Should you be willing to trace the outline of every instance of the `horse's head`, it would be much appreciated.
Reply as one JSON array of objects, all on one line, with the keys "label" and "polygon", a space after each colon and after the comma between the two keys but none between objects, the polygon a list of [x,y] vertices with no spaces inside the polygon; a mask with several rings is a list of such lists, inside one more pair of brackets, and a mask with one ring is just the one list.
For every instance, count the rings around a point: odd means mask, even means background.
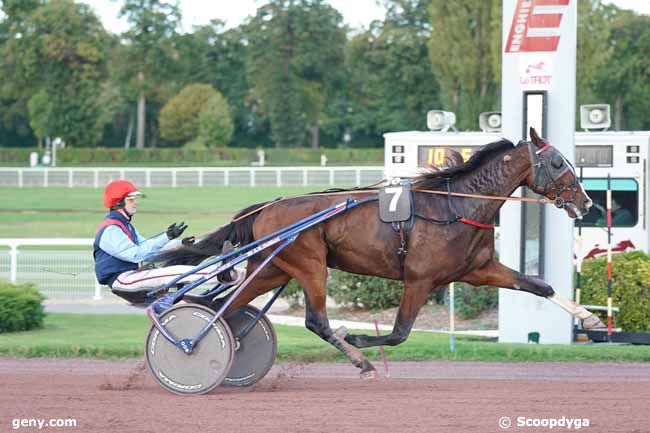
[{"label": "horse's head", "polygon": [[531,169],[526,181],[529,188],[537,193],[555,201],[556,206],[565,210],[572,219],[586,215],[593,203],[584,190],[577,177],[573,166],[561,153],[538,135],[535,129],[531,127],[530,132],[531,141],[528,145],[531,161]]}]

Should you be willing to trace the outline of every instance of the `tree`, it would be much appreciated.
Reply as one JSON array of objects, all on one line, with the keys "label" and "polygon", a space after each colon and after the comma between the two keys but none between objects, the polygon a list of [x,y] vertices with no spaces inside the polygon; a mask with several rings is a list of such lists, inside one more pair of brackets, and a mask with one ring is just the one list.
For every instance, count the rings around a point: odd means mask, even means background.
[{"label": "tree", "polygon": [[418,0],[392,0],[384,2],[387,9],[386,19],[382,22],[378,21],[372,22],[369,28],[352,37],[346,48],[346,61],[348,97],[348,103],[346,120],[351,133],[356,137],[355,141],[366,140],[374,145],[381,143],[381,133],[388,131],[415,129],[423,129],[426,125],[426,114],[428,110],[440,107],[438,82],[431,70],[428,58],[427,43],[431,31],[427,8],[427,2]]},{"label": "tree", "polygon": [[611,22],[616,7],[602,5],[601,0],[578,1],[577,44],[577,66],[576,75],[577,101],[578,110],[580,104],[596,103],[597,83],[597,77],[599,72],[609,61],[612,55],[613,49],[609,42],[611,34]]},{"label": "tree", "polygon": [[177,5],[157,0],[125,0],[119,15],[127,17],[131,27],[124,35],[130,44],[125,53],[127,57],[126,64],[130,76],[129,83],[133,93],[137,98],[137,125],[136,148],[144,148],[145,144],[146,114],[146,98],[153,96],[161,85],[173,74],[173,60],[177,55],[173,48],[172,41],[181,18],[180,10]]},{"label": "tree", "polygon": [[343,49],[345,41],[345,31],[342,24],[342,16],[322,0],[273,0],[260,8],[245,28],[245,36],[249,42],[247,61],[249,77],[253,87],[253,96],[270,119],[272,138],[276,146],[300,146],[304,144],[306,129],[310,129],[312,133],[312,147],[319,147],[319,129],[328,120],[324,118],[325,103],[335,92],[343,62]]},{"label": "tree", "polygon": [[432,69],[440,84],[441,96],[446,108],[456,113],[459,120],[458,124],[461,129],[474,129],[479,112],[497,108],[499,84],[497,80],[499,75],[494,50],[498,45],[493,42],[501,37],[500,27],[494,23],[500,19],[500,10],[501,2],[496,0],[461,0],[454,2],[443,0],[431,0],[429,11],[432,25],[432,31],[428,46]]},{"label": "tree", "polygon": [[192,84],[185,87],[164,106],[160,115],[161,134],[165,138],[176,141],[186,143],[196,139],[204,145],[211,146],[219,145],[226,146],[230,141],[234,128],[228,103],[221,93],[208,84]]},{"label": "tree", "polygon": [[178,67],[176,81],[185,84],[200,82],[209,83],[221,91],[227,100],[235,127],[234,136],[231,145],[270,145],[268,119],[261,114],[257,103],[251,96],[251,89],[246,68],[247,46],[244,30],[245,26],[224,30],[223,22],[214,19],[209,25],[195,27],[193,32],[175,36],[174,45],[179,54]]},{"label": "tree", "polygon": [[650,107],[647,101],[650,100],[650,17],[636,14],[630,11],[613,9],[611,19],[611,36],[608,42],[609,47],[612,51],[611,58],[598,70],[594,91],[601,100],[614,105],[615,129],[644,130],[650,130]]},{"label": "tree", "polygon": [[8,40],[2,47],[1,57],[4,77],[1,93],[3,98],[11,100],[36,116],[31,123],[40,135],[61,136],[69,145],[96,145],[101,137],[103,126],[100,121],[102,108],[97,98],[105,68],[105,54],[106,34],[98,19],[87,5],[77,4],[70,0],[53,0],[20,17],[11,27]]},{"label": "tree", "polygon": [[[1,80],[0,85],[0,144],[14,145],[18,144],[27,146],[34,145],[36,139],[30,127],[27,109],[27,103],[29,96],[24,89],[8,80]],[[0,18],[0,53],[7,54],[3,47],[5,43],[23,32],[25,18],[42,4],[42,0],[5,0],[0,2],[0,9],[5,16]],[[0,60],[0,76],[7,77],[7,58],[3,56]]]},{"label": "tree", "polygon": [[199,117],[199,131],[198,140],[209,147],[222,146],[228,145],[233,135],[234,127],[230,113],[230,109],[226,100],[220,93],[216,92],[207,102]]}]

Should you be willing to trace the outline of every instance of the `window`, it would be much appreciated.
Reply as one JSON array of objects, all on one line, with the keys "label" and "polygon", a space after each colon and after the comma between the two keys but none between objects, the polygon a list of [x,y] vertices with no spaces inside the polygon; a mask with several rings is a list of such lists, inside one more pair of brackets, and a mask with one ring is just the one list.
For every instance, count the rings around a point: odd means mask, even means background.
[{"label": "window", "polygon": [[[630,227],[635,226],[638,222],[638,209],[639,205],[638,200],[638,182],[634,179],[618,179],[611,179],[612,197],[612,227]],[[583,227],[606,227],[606,202],[607,178],[587,178],[583,180],[583,186],[587,193],[594,203],[588,214],[583,217],[582,223]]]}]

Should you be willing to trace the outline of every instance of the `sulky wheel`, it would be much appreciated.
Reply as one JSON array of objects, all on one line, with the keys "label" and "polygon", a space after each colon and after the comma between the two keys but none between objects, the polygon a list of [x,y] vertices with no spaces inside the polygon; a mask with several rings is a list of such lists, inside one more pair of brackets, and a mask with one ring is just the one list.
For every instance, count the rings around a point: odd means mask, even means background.
[{"label": "sulky wheel", "polygon": [[247,305],[228,315],[225,319],[231,329],[236,341],[234,360],[231,368],[222,384],[226,386],[251,386],[263,378],[271,368],[275,360],[277,347],[277,339],[272,324],[264,314],[245,337],[237,338],[238,334],[247,327],[256,316],[259,310],[253,306]]},{"label": "sulky wheel", "polygon": [[[234,339],[228,325],[220,318],[214,323],[206,334],[194,347],[190,354],[186,354],[167,340],[156,327],[152,326],[146,339],[145,356],[151,373],[161,386],[174,393],[186,395],[207,393],[221,383],[230,369],[234,355]],[[160,321],[177,340],[194,338],[200,331],[215,315],[214,311],[204,306],[192,304],[176,306],[164,312],[160,317]]]}]

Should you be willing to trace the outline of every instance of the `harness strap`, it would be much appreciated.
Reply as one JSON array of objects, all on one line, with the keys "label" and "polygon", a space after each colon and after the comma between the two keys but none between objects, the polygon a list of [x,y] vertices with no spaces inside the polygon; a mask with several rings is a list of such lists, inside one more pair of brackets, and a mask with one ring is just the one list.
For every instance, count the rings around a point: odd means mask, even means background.
[{"label": "harness strap", "polygon": [[495,227],[495,224],[487,224],[481,223],[462,217],[461,217],[457,220],[460,222],[483,229],[491,229]]},{"label": "harness strap", "polygon": [[104,228],[111,225],[116,225],[128,236],[131,241],[135,243],[135,240],[133,235],[123,223],[122,221],[116,219],[110,218],[105,218],[99,225],[96,231],[96,234],[100,232]]}]

